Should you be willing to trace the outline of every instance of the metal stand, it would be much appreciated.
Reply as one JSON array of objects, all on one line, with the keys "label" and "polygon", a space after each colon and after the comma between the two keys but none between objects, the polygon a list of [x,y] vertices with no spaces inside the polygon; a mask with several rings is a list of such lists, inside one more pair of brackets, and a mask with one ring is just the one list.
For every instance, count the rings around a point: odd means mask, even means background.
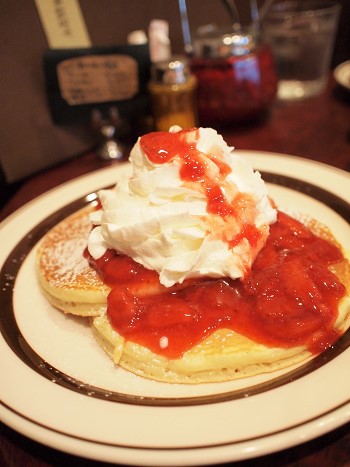
[{"label": "metal stand", "polygon": [[119,131],[122,125],[122,121],[119,115],[119,113],[116,107],[111,107],[108,114],[108,118],[103,118],[102,113],[98,110],[94,110],[92,113],[92,127],[98,132],[101,142],[96,151],[99,158],[103,160],[121,160],[125,155],[125,149],[123,144],[118,141]]}]

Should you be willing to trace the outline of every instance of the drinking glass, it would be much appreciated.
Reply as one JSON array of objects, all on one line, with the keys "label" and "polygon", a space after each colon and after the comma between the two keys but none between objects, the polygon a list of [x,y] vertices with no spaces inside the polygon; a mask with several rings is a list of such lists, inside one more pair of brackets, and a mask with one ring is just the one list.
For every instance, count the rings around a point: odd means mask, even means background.
[{"label": "drinking glass", "polygon": [[265,39],[271,45],[275,60],[278,78],[279,79],[277,96],[281,99],[293,100],[302,99],[320,94],[324,89],[327,83],[341,6],[334,0],[279,0],[274,2],[262,21],[262,28]]}]

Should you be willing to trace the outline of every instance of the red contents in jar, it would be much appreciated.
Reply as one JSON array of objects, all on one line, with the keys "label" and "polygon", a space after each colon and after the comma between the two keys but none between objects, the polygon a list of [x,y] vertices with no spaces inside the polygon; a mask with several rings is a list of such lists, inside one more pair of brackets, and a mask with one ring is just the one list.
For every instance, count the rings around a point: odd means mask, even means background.
[{"label": "red contents in jar", "polygon": [[213,58],[193,58],[191,62],[191,68],[198,81],[197,94],[197,102],[199,118],[201,125],[220,125],[235,121],[242,121],[257,117],[265,110],[276,94],[277,86],[277,80],[272,53],[267,45],[260,45],[255,52],[247,55]]},{"label": "red contents in jar", "polygon": [[[127,257],[115,254],[106,256],[95,266],[112,287],[108,300],[108,316],[112,326],[126,339],[140,344],[159,354],[171,359],[178,358],[217,329],[224,328],[231,329],[255,341],[269,346],[290,347],[305,345],[312,353],[318,353],[331,345],[340,336],[333,328],[338,311],[339,300],[345,295],[345,287],[327,267],[343,260],[342,252],[331,243],[314,235],[300,223],[283,213],[279,213],[277,222],[271,226],[267,243],[258,256],[250,272],[244,281],[227,279],[213,279],[205,278],[189,283],[188,287],[178,290],[171,288],[154,296],[138,297],[129,291],[144,280],[149,280],[150,272]],[[154,284],[159,280],[153,275],[150,282]]]}]

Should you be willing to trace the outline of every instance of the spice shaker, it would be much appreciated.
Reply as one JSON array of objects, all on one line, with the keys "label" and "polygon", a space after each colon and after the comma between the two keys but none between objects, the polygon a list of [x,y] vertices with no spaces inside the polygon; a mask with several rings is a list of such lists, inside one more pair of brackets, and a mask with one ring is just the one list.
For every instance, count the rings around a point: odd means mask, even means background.
[{"label": "spice shaker", "polygon": [[185,129],[197,126],[196,95],[197,80],[190,70],[187,58],[183,56],[173,56],[170,60],[160,61],[153,64],[151,72],[151,79],[148,86],[151,98],[151,103],[155,129],[158,131],[168,131],[172,125],[178,125]]},{"label": "spice shaker", "polygon": [[261,40],[260,34],[256,31],[245,31],[241,29],[227,31],[216,28],[199,33],[195,36],[193,42],[193,54],[191,62],[191,69],[197,78],[198,84],[197,100],[199,120],[200,125],[219,126],[248,121],[259,117],[268,107],[276,94],[277,88],[277,80],[273,56],[269,46]]}]

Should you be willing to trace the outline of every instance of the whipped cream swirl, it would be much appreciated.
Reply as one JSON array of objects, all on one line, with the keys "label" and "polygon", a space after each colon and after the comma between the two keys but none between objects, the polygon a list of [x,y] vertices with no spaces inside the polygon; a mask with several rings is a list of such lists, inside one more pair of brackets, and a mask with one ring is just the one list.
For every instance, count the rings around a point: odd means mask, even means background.
[{"label": "whipped cream swirl", "polygon": [[[258,172],[254,172],[248,161],[235,153],[215,130],[208,128],[182,130],[178,127],[172,127],[169,134],[173,147],[172,156],[165,145],[167,134],[159,133],[164,146],[156,146],[158,133],[150,133],[150,141],[147,136],[139,138],[131,152],[129,160],[132,165],[132,176],[128,179],[120,180],[114,189],[100,191],[99,196],[102,208],[91,215],[91,220],[95,226],[91,232],[88,241],[88,249],[93,258],[98,259],[110,248],[130,257],[147,268],[158,271],[161,284],[169,287],[186,279],[206,276],[214,278],[222,277],[241,278],[249,271],[254,260],[266,241],[269,231],[269,225],[276,221],[276,211],[269,201],[266,187]],[[192,171],[201,168],[200,176],[184,177],[183,173],[190,159]],[[228,211],[221,209],[220,204],[230,207]],[[213,200],[213,194],[219,192],[219,198]],[[166,163],[162,159],[163,154],[167,155]],[[181,143],[176,151],[177,140]],[[156,157],[151,157],[152,150]],[[218,205],[217,209],[209,208]]]}]

